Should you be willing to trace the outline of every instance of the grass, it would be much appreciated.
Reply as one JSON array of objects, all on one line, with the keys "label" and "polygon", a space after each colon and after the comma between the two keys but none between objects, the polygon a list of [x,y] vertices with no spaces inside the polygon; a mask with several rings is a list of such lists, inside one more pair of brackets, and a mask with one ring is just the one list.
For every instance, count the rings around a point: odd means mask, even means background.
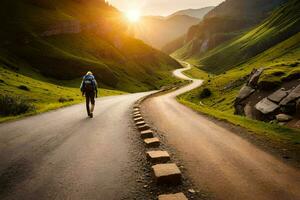
[{"label": "grass", "polygon": [[[259,25],[251,30],[232,40],[223,44],[201,56],[193,55],[189,58],[189,61],[206,71],[216,74],[220,74],[238,66],[244,66],[246,62],[258,56],[273,57],[272,53],[279,50],[282,54],[275,53],[280,56],[294,48],[299,47],[299,39],[300,15],[299,10],[300,6],[300,2],[296,0],[289,0],[285,5],[274,11],[272,15]],[[278,44],[289,39],[289,43],[293,43],[293,45],[285,44],[282,49],[273,50],[268,56],[264,52]]]},{"label": "grass", "polygon": [[183,95],[182,97],[179,97],[179,102],[199,112],[216,118],[220,120],[224,120],[238,126],[245,128],[250,131],[259,136],[265,138],[263,139],[271,140],[277,143],[290,144],[296,145],[300,143],[300,130],[288,128],[274,124],[271,124],[250,119],[245,117],[234,115],[228,112],[223,112],[219,110],[213,109],[208,106],[201,106],[186,100]]},{"label": "grass", "polygon": [[[110,88],[130,92],[137,92],[157,89],[163,85],[172,84],[179,81],[171,76],[171,71],[181,66],[167,55],[150,47],[141,41],[134,38],[127,33],[127,26],[123,23],[121,14],[117,10],[101,1],[93,1],[84,4],[71,0],[55,0],[47,3],[46,6],[37,6],[29,0],[14,1],[6,2],[0,8],[1,13],[7,13],[0,18],[3,27],[0,31],[0,63],[13,68],[21,68],[32,67],[36,69],[45,76],[61,80],[71,80],[80,78],[86,71],[92,70],[102,87]],[[63,21],[71,21],[69,20],[80,22],[84,25],[89,26],[93,26],[101,21],[96,30],[84,30],[77,34],[61,34],[42,38],[41,33],[49,29],[54,25],[59,24]],[[15,12],[8,13],[4,11],[14,8]]]},{"label": "grass", "polygon": [[[197,70],[194,66],[190,71],[186,72],[187,75],[205,80],[202,86],[178,97],[178,101],[201,113],[226,121],[249,130],[259,137],[263,137],[267,141],[272,141],[283,144],[290,148],[294,147],[299,149],[300,137],[300,130],[254,120],[239,116],[234,115],[234,101],[240,89],[245,82],[245,78],[255,68],[263,67],[265,70],[259,81],[259,84],[266,83],[277,84],[278,88],[282,83],[295,79],[299,79],[300,65],[300,35],[298,26],[299,22],[299,12],[296,12],[299,7],[299,2],[291,0],[288,4],[277,10],[265,22],[231,41],[227,42],[207,53],[200,58],[192,58],[188,60],[192,64],[201,70]],[[208,88],[211,92],[211,96],[205,98],[201,98],[201,94],[204,88]],[[255,51],[252,50],[256,48],[262,48]],[[276,91],[276,86],[271,89]],[[210,65],[207,61],[210,60]],[[299,31],[295,33],[292,31]]]},{"label": "grass", "polygon": [[[15,119],[26,116],[42,113],[51,110],[80,103],[84,101],[84,99],[81,95],[79,88],[80,83],[78,79],[77,88],[69,86],[65,84],[67,86],[63,86],[53,83],[45,78],[39,80],[16,72],[4,67],[0,67],[0,90],[2,95],[7,95],[15,97],[20,97],[28,102],[34,106],[35,110],[26,113],[21,115],[15,116],[0,116],[0,122]],[[104,89],[100,89],[99,96],[108,96],[124,94],[124,92],[114,90]],[[21,85],[26,86],[29,90],[20,89],[19,86]],[[65,99],[67,101],[61,101],[61,99]],[[75,85],[73,83],[69,85]]]}]

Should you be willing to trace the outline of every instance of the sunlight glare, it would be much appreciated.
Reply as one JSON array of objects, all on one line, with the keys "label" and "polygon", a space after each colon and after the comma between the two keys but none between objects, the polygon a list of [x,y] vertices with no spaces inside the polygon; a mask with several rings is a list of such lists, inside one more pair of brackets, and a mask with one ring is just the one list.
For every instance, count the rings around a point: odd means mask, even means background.
[{"label": "sunlight glare", "polygon": [[131,10],[126,13],[127,18],[130,22],[134,22],[134,23],[139,21],[139,20],[141,16],[141,14],[139,10]]}]

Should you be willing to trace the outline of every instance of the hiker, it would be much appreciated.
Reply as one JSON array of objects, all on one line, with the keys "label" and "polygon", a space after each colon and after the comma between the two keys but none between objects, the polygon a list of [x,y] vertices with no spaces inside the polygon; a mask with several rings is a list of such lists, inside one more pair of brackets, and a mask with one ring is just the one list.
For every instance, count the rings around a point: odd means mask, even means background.
[{"label": "hiker", "polygon": [[[93,113],[95,105],[95,97],[97,98],[98,89],[97,91],[98,86],[94,76],[93,76],[92,72],[89,71],[83,78],[83,80],[80,87],[82,94],[82,95],[86,97],[86,105],[87,113],[90,118],[93,118]],[[90,106],[90,101],[91,103],[91,109]]]}]

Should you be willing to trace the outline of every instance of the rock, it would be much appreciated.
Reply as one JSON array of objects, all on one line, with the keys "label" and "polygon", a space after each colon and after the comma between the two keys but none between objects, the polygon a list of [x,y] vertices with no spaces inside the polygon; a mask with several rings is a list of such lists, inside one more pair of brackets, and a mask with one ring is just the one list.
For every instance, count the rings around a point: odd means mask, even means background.
[{"label": "rock", "polygon": [[261,75],[264,70],[263,68],[258,68],[260,69],[253,69],[253,70],[250,75],[249,81],[248,81],[247,85],[253,88],[255,88],[257,85],[259,79]]},{"label": "rock", "polygon": [[134,113],[133,118],[138,118],[143,116],[139,113],[140,114],[135,114]]},{"label": "rock", "polygon": [[182,193],[177,193],[175,194],[159,195],[158,198],[158,200],[188,200],[186,196]]},{"label": "rock", "polygon": [[294,89],[292,90],[288,96],[283,99],[280,103],[280,105],[284,106],[293,101],[296,101],[299,97],[300,99],[300,85],[299,85]]},{"label": "rock", "polygon": [[242,105],[237,103],[233,106],[235,107],[235,111],[234,114],[237,115],[245,115],[244,110],[244,105]]},{"label": "rock", "polygon": [[133,114],[134,116],[140,114],[141,115],[140,111],[137,111],[133,112]]},{"label": "rock", "polygon": [[144,120],[138,122],[136,122],[136,126],[142,126],[146,124]]},{"label": "rock", "polygon": [[147,158],[150,162],[155,163],[165,163],[169,161],[170,161],[170,156],[168,152],[166,151],[148,151],[147,153],[146,151]]},{"label": "rock", "polygon": [[286,91],[282,88],[278,90],[269,96],[268,95],[268,99],[276,103],[280,103],[288,94],[288,91]]},{"label": "rock", "polygon": [[276,104],[266,98],[265,98],[259,102],[255,105],[255,108],[259,111],[264,114],[269,114],[273,112],[279,108],[279,105]]},{"label": "rock", "polygon": [[182,180],[182,176],[180,171],[176,164],[172,163],[168,164],[159,164],[152,166],[153,173],[157,183],[160,184],[165,184],[176,185],[180,184]]},{"label": "rock", "polygon": [[144,144],[145,142],[146,147],[151,148],[159,147],[160,143],[159,139],[157,138],[146,138],[148,139],[144,139]]},{"label": "rock", "polygon": [[149,128],[149,130],[142,131],[141,134],[141,138],[144,139],[149,138],[153,138],[153,130],[152,132]]},{"label": "rock", "polygon": [[293,118],[294,117],[284,114],[279,114],[275,116],[277,117],[276,118],[278,122],[287,122],[292,120]]},{"label": "rock", "polygon": [[252,88],[246,85],[242,87],[237,97],[237,98],[239,101],[243,100],[248,97],[254,92],[255,92],[255,89]]},{"label": "rock", "polygon": [[149,125],[145,124],[146,125],[139,126],[137,127],[139,131],[144,131],[150,129]]},{"label": "rock", "polygon": [[135,108],[134,107],[133,112],[139,112],[141,110],[139,108]]},{"label": "rock", "polygon": [[188,192],[192,194],[195,194],[197,192],[193,189],[189,189]]},{"label": "rock", "polygon": [[134,122],[138,122],[143,121],[143,118],[141,117],[134,117]]}]

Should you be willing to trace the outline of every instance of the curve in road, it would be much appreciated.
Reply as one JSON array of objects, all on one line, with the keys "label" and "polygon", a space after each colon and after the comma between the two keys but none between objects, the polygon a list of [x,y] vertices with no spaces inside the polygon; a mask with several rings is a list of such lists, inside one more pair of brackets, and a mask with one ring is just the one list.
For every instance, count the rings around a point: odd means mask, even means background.
[{"label": "curve in road", "polygon": [[174,75],[185,80],[192,80],[191,84],[180,89],[162,96],[152,97],[143,103],[142,111],[148,119],[157,129],[163,133],[167,143],[175,149],[186,168],[189,176],[198,187],[212,192],[216,199],[237,200],[251,200],[255,199],[259,200],[288,199],[300,199],[300,171],[290,166],[242,138],[235,133],[224,128],[177,102],[175,97],[183,93],[198,87],[202,84],[201,80],[191,79],[182,74],[182,71],[190,69],[190,65],[188,68],[174,71]]}]

